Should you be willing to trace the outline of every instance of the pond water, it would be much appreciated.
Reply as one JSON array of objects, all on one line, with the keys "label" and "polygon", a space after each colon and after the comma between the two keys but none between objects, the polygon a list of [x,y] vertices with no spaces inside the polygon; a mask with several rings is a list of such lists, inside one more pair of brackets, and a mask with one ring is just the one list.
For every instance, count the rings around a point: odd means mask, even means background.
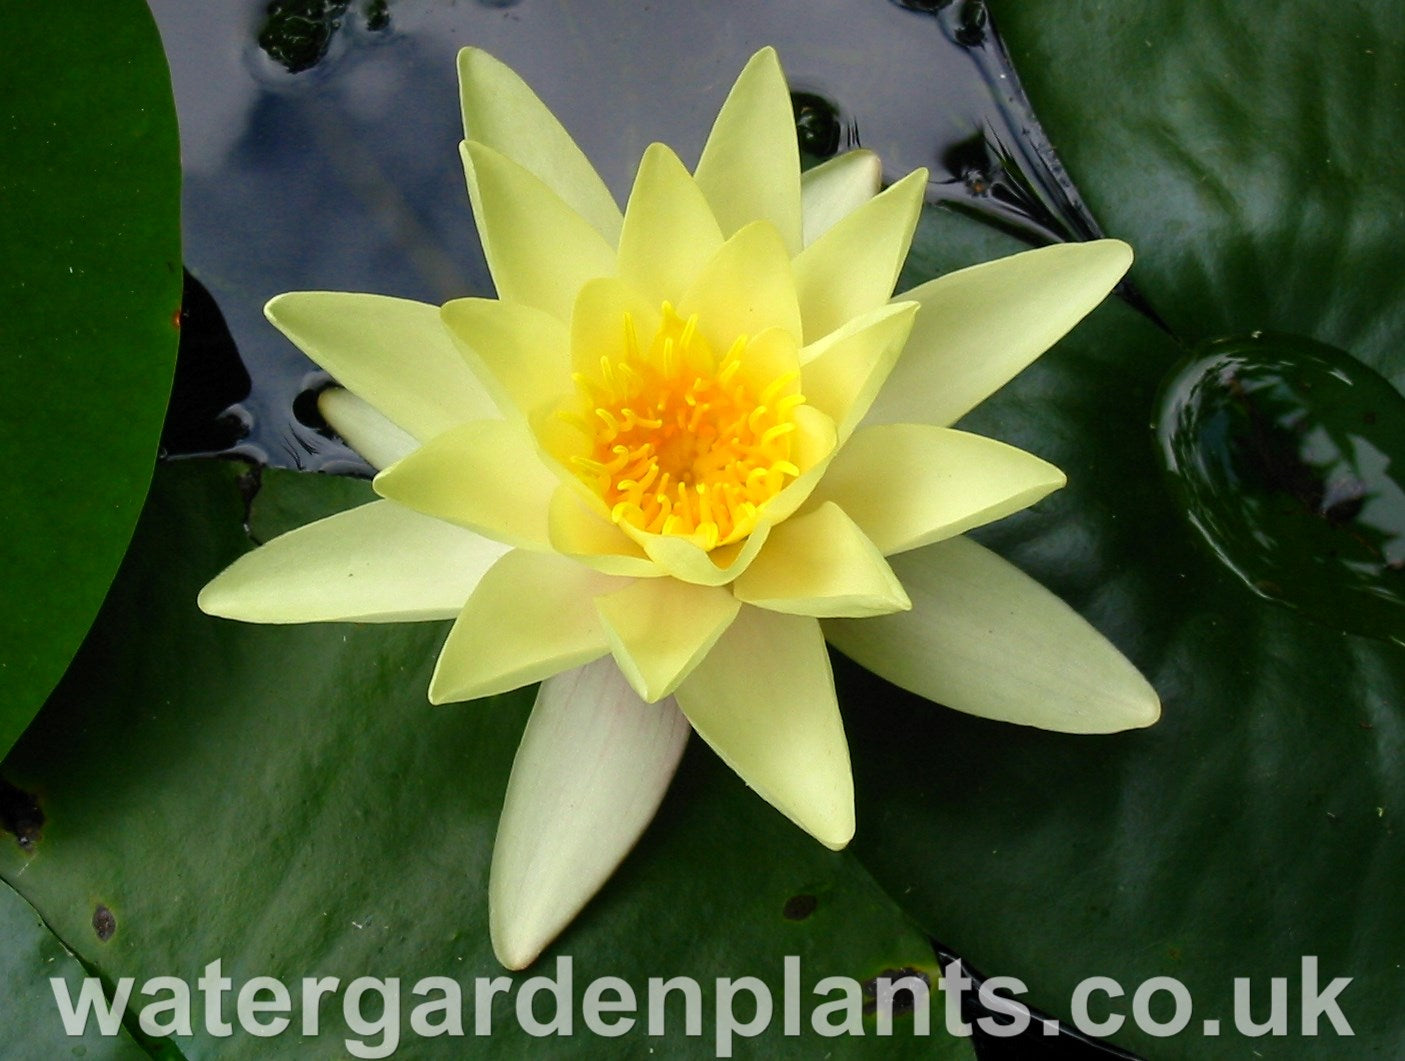
[{"label": "pond water", "polygon": [[403,0],[384,3],[283,0],[274,5],[246,0],[152,0],[170,60],[183,139],[185,261],[190,274],[180,379],[165,443],[168,454],[229,453],[278,466],[355,472],[366,466],[321,426],[312,396],[328,379],[263,319],[262,305],[287,290],[360,290],[431,301],[492,293],[463,187],[454,53],[469,43],[487,49],[518,70],[560,117],[622,200],[645,145],[663,139],[694,163],[715,110],[749,54],[765,44],[777,45],[791,81],[802,139],[817,155],[861,145],[879,153],[890,178],[924,165],[932,172],[928,198],[992,216],[1037,242],[1097,234],[1030,115],[980,0],[773,0],[749,5],[732,2],[573,4],[552,0]]}]

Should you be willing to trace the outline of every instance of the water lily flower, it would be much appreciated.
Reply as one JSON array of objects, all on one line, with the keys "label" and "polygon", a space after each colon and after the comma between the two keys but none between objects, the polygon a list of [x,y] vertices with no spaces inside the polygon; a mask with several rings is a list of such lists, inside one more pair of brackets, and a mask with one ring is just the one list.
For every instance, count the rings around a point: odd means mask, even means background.
[{"label": "water lily flower", "polygon": [[313,292],[282,295],[267,305],[268,318],[346,388],[323,396],[328,420],[378,468],[377,501],[295,530],[240,558],[202,591],[205,612],[255,622],[454,620],[428,690],[433,703],[474,699],[542,682],[509,782],[490,875],[490,928],[496,954],[511,969],[528,965],[597,891],[652,819],[693,730],[771,805],[830,848],[844,847],[856,827],[849,759],[825,639],[868,668],[918,694],[976,715],[1071,732],[1108,732],[1153,723],[1158,697],[1133,666],[1067,605],[961,532],[1032,504],[1065,482],[1062,472],[1035,456],[949,426],[1058,339],[1109,293],[1132,259],[1119,241],[1053,246],[956,272],[891,297],[923,203],[923,170],[882,189],[875,156],[857,150],[801,175],[789,93],[774,50],[758,51],[731,89],[692,172],[662,143],[646,150],[623,212],[564,128],[511,69],[471,48],[460,55],[468,191],[498,298],[463,298],[440,307],[373,295]]}]

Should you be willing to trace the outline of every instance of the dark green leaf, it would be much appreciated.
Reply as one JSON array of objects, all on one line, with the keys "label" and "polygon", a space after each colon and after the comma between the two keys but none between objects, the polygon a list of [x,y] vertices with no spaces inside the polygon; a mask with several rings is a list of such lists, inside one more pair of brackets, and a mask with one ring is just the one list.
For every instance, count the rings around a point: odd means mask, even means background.
[{"label": "dark green leaf", "polygon": [[[54,936],[31,907],[9,887],[0,884],[0,976],[5,1004],[4,1056],[15,1061],[48,1061],[59,1056],[82,1056],[94,1059],[135,1059],[148,1057],[123,1029],[111,1037],[102,1036],[94,1026],[81,1036],[67,1036],[56,1000],[56,992],[76,1004],[81,994],[87,971]],[[55,987],[53,980],[63,981]]]},{"label": "dark green leaf", "polygon": [[[1398,382],[1402,361],[1405,187],[1399,176],[1400,125],[1405,119],[1405,42],[1399,6],[1229,3],[1112,5],[1088,2],[1000,4],[997,11],[1039,115],[1108,233],[1131,240],[1140,255],[1132,276],[1184,346],[1121,304],[1110,304],[968,419],[967,426],[1032,450],[1068,471],[1070,487],[1026,514],[980,536],[1080,609],[1148,674],[1164,699],[1164,719],[1149,731],[1103,738],[1068,737],[988,723],[924,705],[845,670],[852,715],[860,788],[859,853],[876,878],[939,937],[986,969],[1023,977],[1034,1001],[1066,1017],[1075,984],[1094,975],[1115,977],[1128,995],[1093,1009],[1131,1014],[1131,993],[1151,976],[1177,976],[1196,1004],[1188,1029],[1171,1041],[1125,1026],[1113,1039],[1153,1056],[1395,1056],[1405,1028],[1401,1006],[1405,911],[1397,899],[1405,856],[1394,825],[1405,805],[1405,773],[1400,766],[1405,655],[1399,645],[1344,633],[1328,613],[1306,616],[1257,595],[1203,542],[1163,472],[1152,430],[1161,384],[1194,342],[1223,333],[1290,332],[1339,346]],[[918,265],[935,272],[1017,247],[964,222],[927,220]],[[1353,976],[1339,1002],[1357,1037],[1341,1041],[1326,1021],[1308,1038],[1298,1019],[1304,957],[1319,960],[1319,983]],[[1266,1019],[1271,977],[1288,977],[1289,1036],[1252,1043],[1234,1029],[1233,978],[1251,977],[1254,1021]],[[1204,1036],[1205,1020],[1219,1021],[1218,1039]]]},{"label": "dark green leaf", "polygon": [[181,280],[178,218],[179,168],[175,118],[164,55],[148,10],[137,0],[92,5],[18,5],[6,11],[6,60],[0,68],[0,111],[5,129],[0,181],[0,450],[6,465],[0,496],[5,519],[0,541],[0,641],[6,646],[0,669],[0,752],[12,744],[62,673],[96,613],[130,537],[150,476],[175,355]]}]

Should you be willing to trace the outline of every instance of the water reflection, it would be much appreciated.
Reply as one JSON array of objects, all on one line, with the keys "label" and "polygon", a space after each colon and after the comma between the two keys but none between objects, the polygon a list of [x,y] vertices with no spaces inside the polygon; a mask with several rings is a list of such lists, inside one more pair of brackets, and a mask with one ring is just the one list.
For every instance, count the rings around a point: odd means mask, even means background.
[{"label": "water reflection", "polygon": [[1300,337],[1256,333],[1207,345],[1177,369],[1163,386],[1157,430],[1163,458],[1191,519],[1218,556],[1256,592],[1339,628],[1405,642],[1405,400],[1388,381],[1343,351]]},{"label": "water reflection", "polygon": [[[968,0],[917,10],[866,0],[817,7],[807,0],[640,5],[627,2],[583,6],[533,0],[513,4],[422,2],[393,4],[382,12],[362,1],[279,0],[284,14],[310,5],[328,35],[307,23],[317,61],[292,74],[257,43],[270,18],[267,2],[152,0],[172,65],[186,163],[185,232],[187,261],[209,287],[254,378],[252,392],[238,411],[252,426],[239,451],[276,464],[322,466],[328,442],[291,413],[296,395],[316,382],[305,359],[262,319],[261,307],[274,293],[299,289],[369,290],[435,302],[491,290],[468,210],[456,148],[461,137],[453,56],[466,43],[488,49],[519,70],[571,130],[621,200],[645,145],[666,139],[692,164],[717,106],[747,56],[762,44],[777,44],[795,88],[799,128],[813,158],[861,143],[878,152],[893,176],[922,165],[932,170],[931,196],[999,215],[1040,240],[1089,234],[1065,222],[1028,162],[1041,151],[1023,143],[1033,127],[1011,112],[1012,80],[992,99],[990,66],[1002,57]],[[987,185],[949,167],[952,144],[987,138],[1000,164]],[[960,43],[979,24],[979,47]]]}]

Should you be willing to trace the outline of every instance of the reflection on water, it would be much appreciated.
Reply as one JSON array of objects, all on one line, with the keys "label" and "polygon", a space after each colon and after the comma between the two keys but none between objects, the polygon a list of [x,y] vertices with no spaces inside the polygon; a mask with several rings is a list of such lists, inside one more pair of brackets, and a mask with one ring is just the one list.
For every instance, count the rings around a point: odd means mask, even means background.
[{"label": "reflection on water", "polygon": [[628,0],[586,6],[543,0],[503,3],[406,0],[383,7],[363,0],[277,0],[285,31],[269,56],[271,13],[267,0],[152,0],[171,61],[186,165],[185,206],[186,263],[210,290],[253,377],[252,390],[234,413],[249,429],[233,450],[279,466],[321,467],[348,456],[292,413],[298,395],[326,380],[262,318],[262,304],[281,291],[302,289],[365,290],[436,302],[491,290],[466,200],[456,148],[461,136],[453,56],[464,44],[484,47],[517,69],[562,119],[622,200],[645,145],[666,139],[692,164],[717,106],[747,57],[762,44],[776,44],[791,78],[801,139],[812,159],[860,144],[879,152],[890,176],[924,165],[933,173],[928,197],[996,216],[1038,241],[1083,237],[1095,231],[1064,181],[1045,164],[1051,156],[1033,124],[980,4],[971,0],[931,3],[862,0],[816,5],[810,0],[641,4]]},{"label": "reflection on water", "polygon": [[1348,354],[1324,344],[1297,337],[1258,333],[1209,344],[1180,366],[1163,385],[1157,428],[1163,458],[1195,526],[1221,559],[1257,593],[1300,610],[1336,628],[1405,642],[1405,400],[1388,381]]}]

